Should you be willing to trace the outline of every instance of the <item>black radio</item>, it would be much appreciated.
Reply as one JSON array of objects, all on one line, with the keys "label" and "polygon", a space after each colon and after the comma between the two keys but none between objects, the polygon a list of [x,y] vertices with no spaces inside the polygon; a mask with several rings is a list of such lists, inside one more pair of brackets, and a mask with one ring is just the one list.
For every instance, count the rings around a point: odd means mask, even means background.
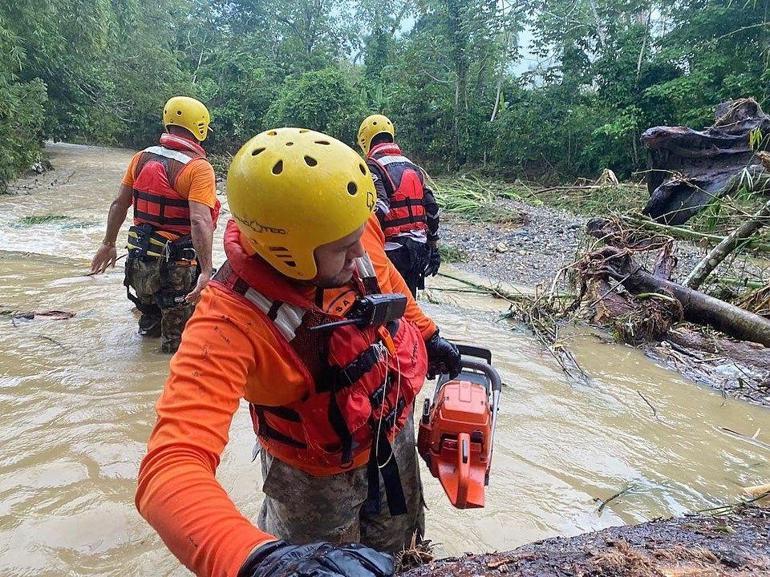
[{"label": "black radio", "polygon": [[311,331],[325,330],[352,324],[361,327],[375,327],[382,326],[403,316],[407,306],[407,298],[401,294],[373,294],[357,299],[344,320],[334,322],[311,327]]}]

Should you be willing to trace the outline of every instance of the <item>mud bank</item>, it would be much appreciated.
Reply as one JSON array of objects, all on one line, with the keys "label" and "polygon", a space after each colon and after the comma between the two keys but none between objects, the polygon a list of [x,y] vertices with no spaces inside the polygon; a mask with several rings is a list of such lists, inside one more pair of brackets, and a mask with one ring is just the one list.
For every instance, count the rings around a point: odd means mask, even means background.
[{"label": "mud bank", "polygon": [[724,516],[695,515],[665,520],[657,520],[633,526],[615,527],[570,538],[553,538],[520,547],[512,551],[442,560],[423,565],[403,573],[403,577],[460,577],[505,575],[523,577],[611,576],[616,577],[713,577],[770,575],[770,512],[759,508],[748,507]]}]

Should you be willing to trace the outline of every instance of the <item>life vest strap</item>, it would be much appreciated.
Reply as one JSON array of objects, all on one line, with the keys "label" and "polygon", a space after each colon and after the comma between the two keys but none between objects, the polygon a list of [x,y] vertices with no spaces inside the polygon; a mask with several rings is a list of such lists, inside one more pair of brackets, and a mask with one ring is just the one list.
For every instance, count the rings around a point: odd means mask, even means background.
[{"label": "life vest strap", "polygon": [[394,199],[390,201],[390,207],[391,209],[407,207],[424,207],[424,203],[423,199],[404,198],[402,199]]},{"label": "life vest strap", "polygon": [[169,206],[187,208],[189,207],[188,201],[181,198],[175,199],[145,191],[134,189],[134,197],[137,199],[143,200]]},{"label": "life vest strap", "polygon": [[[269,412],[278,416],[294,422],[299,422],[299,417],[295,412],[288,409],[277,407],[268,407],[260,405],[250,404],[250,410],[257,416],[258,429],[257,434],[262,437],[297,448],[306,449],[307,445],[303,442],[297,440],[284,434],[270,426],[265,419],[265,413]],[[293,416],[288,412],[294,413]]]},{"label": "life vest strap", "polygon": [[423,214],[421,215],[416,215],[397,219],[387,220],[384,226],[385,229],[389,229],[401,226],[406,224],[419,223],[426,223],[428,218]]},{"label": "life vest strap", "polygon": [[342,414],[336,396],[336,388],[333,388],[329,397],[329,407],[328,416],[330,424],[339,438],[341,443],[341,463],[343,467],[349,466],[352,462],[352,446],[353,442],[352,435]]},{"label": "life vest strap", "polygon": [[186,165],[195,158],[185,153],[161,146],[152,146],[145,149],[143,152],[171,159]]},{"label": "life vest strap", "polygon": [[186,218],[181,218],[167,217],[160,215],[154,215],[134,208],[134,218],[139,219],[148,223],[152,223],[156,224],[160,227],[165,225],[176,226],[181,226],[189,224],[190,220]]},{"label": "life vest strap", "polygon": [[221,283],[245,298],[267,316],[285,339],[290,343],[296,338],[296,332],[302,323],[306,312],[303,308],[276,300],[271,300],[249,286],[247,282],[240,278],[235,272],[227,260],[217,272],[213,279]]},{"label": "life vest strap", "polygon": [[346,388],[357,382],[360,378],[371,370],[380,360],[383,353],[381,345],[377,344],[372,344],[355,359],[350,363],[344,367],[330,367],[326,375],[320,381],[317,385],[317,392],[328,392],[332,390],[338,390]]},{"label": "life vest strap", "polygon": [[[399,468],[392,447],[385,433],[376,436],[377,430],[374,438],[367,467],[367,474],[368,486],[367,499],[364,505],[364,512],[370,515],[378,515],[381,510],[380,485],[380,474],[385,486],[386,499],[391,517],[407,513],[406,501],[401,481]],[[385,462],[382,466],[378,461]]]}]

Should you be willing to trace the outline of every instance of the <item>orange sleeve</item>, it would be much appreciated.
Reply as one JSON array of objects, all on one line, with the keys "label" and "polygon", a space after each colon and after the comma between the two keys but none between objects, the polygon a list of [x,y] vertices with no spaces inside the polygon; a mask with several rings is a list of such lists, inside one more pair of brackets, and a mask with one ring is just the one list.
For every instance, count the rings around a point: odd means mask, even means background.
[{"label": "orange sleeve", "polygon": [[148,451],[140,467],[136,500],[138,511],[154,527],[173,554],[198,576],[235,577],[245,559],[256,546],[276,538],[257,528],[239,512],[215,477],[221,454],[227,442],[230,424],[243,396],[248,376],[253,373],[259,357],[259,342],[233,313],[238,310],[221,291],[208,287],[185,329],[181,345],[170,364],[170,375],[156,407],[158,418],[148,444]]},{"label": "orange sleeve", "polygon": [[129,187],[133,187],[135,173],[135,169],[139,159],[142,153],[138,152],[133,156],[125,173],[121,181],[122,184]]},{"label": "orange sleeve", "polygon": [[390,261],[384,249],[385,239],[377,217],[373,214],[367,222],[362,238],[362,242],[375,268],[380,287],[383,292],[400,293],[406,296],[408,301],[404,317],[415,324],[420,331],[424,339],[428,340],[437,330],[435,323],[428,317],[424,313],[412,296],[401,275]]},{"label": "orange sleeve", "polygon": [[177,188],[183,193],[187,193],[187,199],[191,201],[202,203],[210,208],[214,208],[216,201],[216,179],[214,170],[212,166],[208,161],[202,160],[196,160],[189,163],[177,178]]}]

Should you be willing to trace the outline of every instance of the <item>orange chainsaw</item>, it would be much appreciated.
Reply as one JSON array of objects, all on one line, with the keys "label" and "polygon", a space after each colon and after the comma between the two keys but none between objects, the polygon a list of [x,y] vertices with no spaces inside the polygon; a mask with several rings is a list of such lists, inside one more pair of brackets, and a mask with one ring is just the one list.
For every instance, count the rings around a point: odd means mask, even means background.
[{"label": "orange chainsaw", "polygon": [[425,461],[433,476],[438,478],[452,504],[459,509],[484,507],[485,488],[489,481],[497,414],[501,393],[501,381],[498,373],[491,364],[491,351],[481,348],[458,345],[462,358],[462,371],[453,381],[446,375],[439,376],[432,401],[426,398],[419,428],[417,445],[419,454]]}]

